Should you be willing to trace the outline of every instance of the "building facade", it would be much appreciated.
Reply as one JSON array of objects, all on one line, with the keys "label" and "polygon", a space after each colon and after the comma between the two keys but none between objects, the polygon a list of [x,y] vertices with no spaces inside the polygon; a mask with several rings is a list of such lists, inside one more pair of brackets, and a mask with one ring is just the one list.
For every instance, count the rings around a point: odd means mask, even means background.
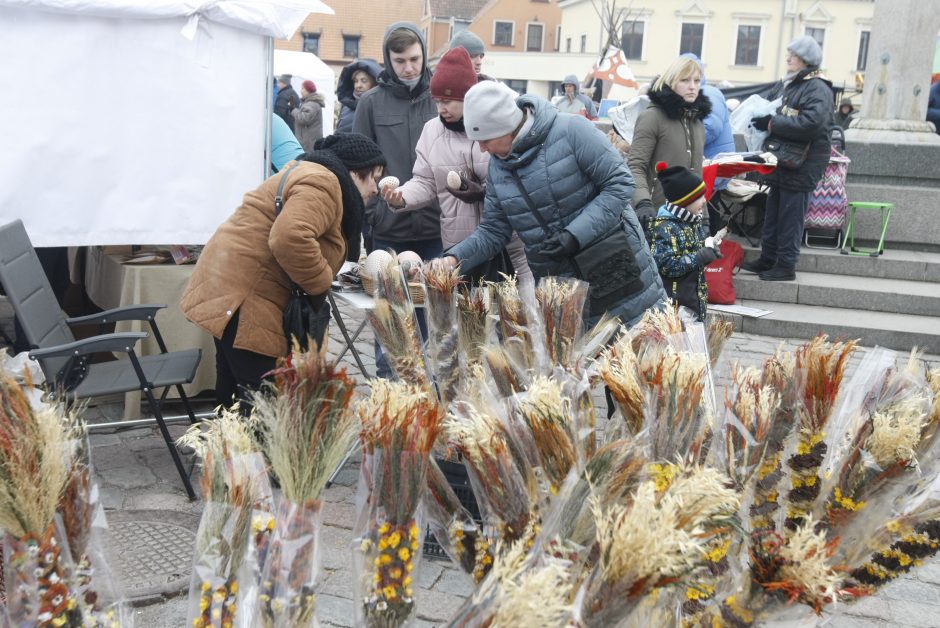
[{"label": "building facade", "polygon": [[329,6],[334,9],[336,15],[311,14],[290,40],[277,40],[274,46],[279,49],[311,52],[336,71],[337,78],[342,67],[359,58],[371,58],[383,63],[382,43],[387,25],[399,21],[420,22],[427,0],[383,0],[379,2],[365,2],[354,0],[328,0]]},{"label": "building facade", "polygon": [[424,35],[430,58],[435,59],[448,49],[450,41],[455,33],[468,29],[476,16],[483,7],[488,4],[489,0],[424,0],[424,6],[419,24]]},{"label": "building facade", "polygon": [[[805,34],[814,37],[821,45],[823,52],[822,68],[835,85],[854,89],[857,76],[865,72],[874,0],[681,0],[636,1],[621,4],[625,9],[615,31],[632,70],[640,82],[648,81],[662,72],[675,57],[684,52],[695,52],[703,61],[708,81],[714,84],[725,81],[738,85],[775,81],[785,74],[785,47],[790,40]],[[561,0],[561,52],[600,54],[607,42],[607,33],[593,4],[604,0]]]}]

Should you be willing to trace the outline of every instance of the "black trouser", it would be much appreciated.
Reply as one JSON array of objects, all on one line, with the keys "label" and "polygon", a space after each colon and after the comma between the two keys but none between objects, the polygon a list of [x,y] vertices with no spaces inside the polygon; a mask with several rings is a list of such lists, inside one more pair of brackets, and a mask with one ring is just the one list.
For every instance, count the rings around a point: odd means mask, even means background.
[{"label": "black trouser", "polygon": [[796,191],[774,185],[770,190],[765,206],[760,259],[765,262],[771,263],[792,271],[799,260],[805,216],[812,191]]},{"label": "black trouser", "polygon": [[233,347],[238,325],[239,311],[236,311],[223,332],[221,339],[214,339],[216,350],[216,400],[222,406],[228,408],[236,401],[240,402],[240,412],[244,417],[251,413],[251,395],[260,388],[265,375],[276,367],[277,358]]}]

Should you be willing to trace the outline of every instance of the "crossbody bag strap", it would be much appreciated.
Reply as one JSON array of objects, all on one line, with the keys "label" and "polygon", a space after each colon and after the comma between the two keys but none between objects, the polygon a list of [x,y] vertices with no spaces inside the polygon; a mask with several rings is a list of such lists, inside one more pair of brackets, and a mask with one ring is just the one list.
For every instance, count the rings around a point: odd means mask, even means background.
[{"label": "crossbody bag strap", "polygon": [[[275,198],[275,218],[279,215],[283,207],[283,190],[287,179],[291,171],[297,167],[301,161],[297,161],[286,170],[280,180]],[[296,294],[306,295],[305,291],[296,283],[292,281],[292,292]]]},{"label": "crossbody bag strap", "polygon": [[535,205],[524,186],[516,170],[511,170],[510,173],[513,178],[529,209],[539,223],[546,235],[550,237],[553,233],[548,223],[545,219],[536,209]]},{"label": "crossbody bag strap", "polygon": [[285,171],[279,183],[275,198],[275,216],[279,215],[283,207],[283,190],[290,172],[298,166],[300,162],[298,160]]}]

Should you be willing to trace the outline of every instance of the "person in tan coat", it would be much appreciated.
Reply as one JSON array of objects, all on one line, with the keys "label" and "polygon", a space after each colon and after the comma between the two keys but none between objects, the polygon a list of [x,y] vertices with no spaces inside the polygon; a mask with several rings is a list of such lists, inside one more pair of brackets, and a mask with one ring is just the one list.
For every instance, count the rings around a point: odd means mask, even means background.
[{"label": "person in tan coat", "polygon": [[[288,355],[289,346],[283,330],[283,310],[289,299],[293,282],[300,286],[321,310],[333,278],[349,255],[358,258],[365,201],[377,193],[376,185],[386,163],[379,146],[364,136],[352,133],[332,135],[318,142],[314,151],[306,154],[244,196],[243,204],[219,227],[202,252],[180,304],[185,317],[215,337],[217,374],[216,395],[219,404],[229,406],[235,397],[244,403],[261,384],[264,375],[275,367],[277,358]],[[275,195],[284,177],[282,212],[276,216]]]},{"label": "person in tan coat", "polygon": [[687,57],[679,57],[655,80],[649,93],[650,105],[638,115],[628,159],[628,163],[635,182],[632,204],[645,231],[666,199],[661,186],[656,177],[655,165],[660,162],[687,168],[701,178],[704,155],[705,131],[704,120],[711,111],[711,103],[701,91],[701,68],[695,60]]}]

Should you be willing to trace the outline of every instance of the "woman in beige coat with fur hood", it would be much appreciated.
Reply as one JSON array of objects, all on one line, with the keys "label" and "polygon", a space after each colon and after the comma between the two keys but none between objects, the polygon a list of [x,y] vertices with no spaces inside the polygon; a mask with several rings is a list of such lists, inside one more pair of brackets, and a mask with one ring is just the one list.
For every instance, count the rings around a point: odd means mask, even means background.
[{"label": "woman in beige coat with fur hood", "polygon": [[[260,387],[263,377],[275,367],[277,358],[288,355],[289,346],[283,330],[283,312],[295,283],[301,287],[319,309],[324,306],[326,292],[347,256],[357,258],[366,200],[376,193],[376,183],[382,174],[386,160],[375,143],[359,134],[334,134],[317,143],[317,150],[306,154],[244,196],[243,204],[220,227],[205,246],[180,304],[185,317],[215,337],[217,378],[215,394],[220,405],[229,406],[235,398],[243,402],[250,400],[250,393]],[[276,215],[275,197],[282,182],[282,211]]]}]

